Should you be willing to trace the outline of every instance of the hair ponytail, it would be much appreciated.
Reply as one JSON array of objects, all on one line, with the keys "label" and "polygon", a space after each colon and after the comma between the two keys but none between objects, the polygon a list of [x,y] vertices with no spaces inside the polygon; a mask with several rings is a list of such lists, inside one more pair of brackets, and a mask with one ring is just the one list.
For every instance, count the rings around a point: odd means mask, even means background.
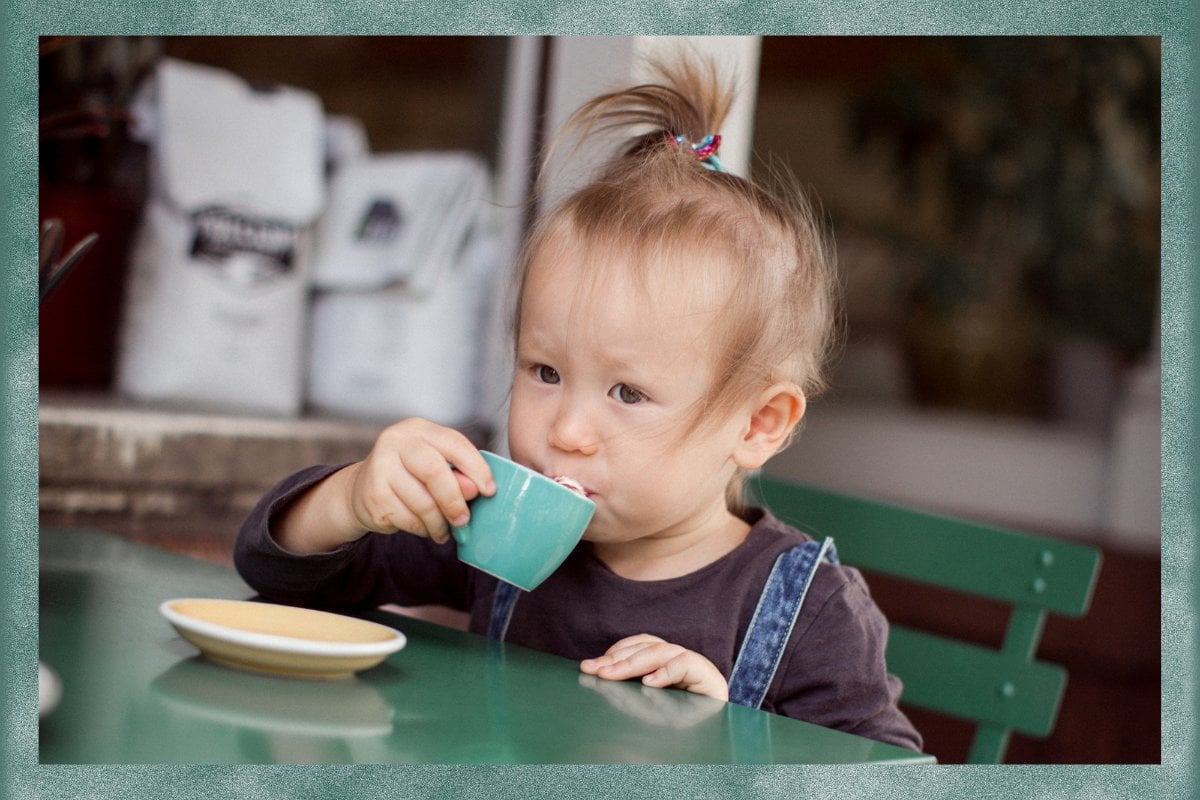
[{"label": "hair ponytail", "polygon": [[586,102],[570,116],[549,152],[543,166],[548,165],[563,139],[571,142],[568,157],[583,148],[592,149],[616,140],[616,157],[609,160],[599,174],[600,179],[610,172],[621,172],[630,158],[635,164],[645,158],[671,151],[683,154],[676,157],[683,162],[688,155],[697,155],[679,144],[703,143],[707,137],[718,136],[734,100],[730,82],[722,80],[716,64],[710,60],[681,59],[676,62],[649,59],[646,66],[660,82],[642,84],[600,95]]}]

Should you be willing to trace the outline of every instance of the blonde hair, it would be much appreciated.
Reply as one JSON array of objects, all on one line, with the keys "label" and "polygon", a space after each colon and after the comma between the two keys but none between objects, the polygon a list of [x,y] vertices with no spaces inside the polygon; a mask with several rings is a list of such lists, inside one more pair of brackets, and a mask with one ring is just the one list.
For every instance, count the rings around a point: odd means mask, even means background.
[{"label": "blonde hair", "polygon": [[776,382],[791,382],[808,398],[825,389],[824,365],[832,345],[836,313],[836,285],[831,254],[823,230],[803,192],[777,172],[770,187],[704,165],[687,144],[717,133],[732,104],[732,93],[713,63],[686,58],[674,62],[650,64],[660,80],[601,95],[584,104],[568,121],[560,137],[574,138],[572,152],[604,135],[618,134],[621,143],[615,156],[601,166],[590,181],[540,217],[529,232],[517,266],[517,302],[513,331],[519,336],[524,285],[535,257],[546,248],[565,243],[587,254],[598,281],[606,265],[614,262],[602,254],[617,253],[643,278],[653,270],[674,269],[674,279],[716,282],[728,292],[720,319],[720,346],[714,351],[716,379],[697,410],[697,425],[734,407]]}]

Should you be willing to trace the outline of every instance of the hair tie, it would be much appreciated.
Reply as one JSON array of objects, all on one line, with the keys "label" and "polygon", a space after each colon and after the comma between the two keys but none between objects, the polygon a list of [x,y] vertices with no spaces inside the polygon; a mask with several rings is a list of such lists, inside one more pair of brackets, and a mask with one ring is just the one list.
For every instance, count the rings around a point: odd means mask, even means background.
[{"label": "hair tie", "polygon": [[724,168],[717,156],[717,152],[721,142],[721,136],[717,134],[708,134],[698,143],[690,143],[682,134],[670,138],[679,147],[687,146],[696,157],[708,169],[719,172],[725,172]]}]

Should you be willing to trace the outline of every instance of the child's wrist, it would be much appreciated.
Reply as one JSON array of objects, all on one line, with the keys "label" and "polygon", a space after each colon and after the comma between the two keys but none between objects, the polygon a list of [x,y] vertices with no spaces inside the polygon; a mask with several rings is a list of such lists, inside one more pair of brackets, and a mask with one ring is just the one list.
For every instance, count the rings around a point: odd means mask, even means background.
[{"label": "child's wrist", "polygon": [[352,463],[333,473],[325,479],[323,496],[317,499],[326,517],[323,521],[325,530],[333,533],[331,538],[336,538],[335,547],[361,539],[370,530],[359,517],[355,500],[354,488],[357,474],[363,462]]},{"label": "child's wrist", "polygon": [[332,473],[310,488],[280,513],[273,533],[277,544],[292,553],[308,554],[332,551],[345,544],[361,538],[367,531],[359,526],[349,501],[353,475],[352,469],[358,465],[353,464]]}]

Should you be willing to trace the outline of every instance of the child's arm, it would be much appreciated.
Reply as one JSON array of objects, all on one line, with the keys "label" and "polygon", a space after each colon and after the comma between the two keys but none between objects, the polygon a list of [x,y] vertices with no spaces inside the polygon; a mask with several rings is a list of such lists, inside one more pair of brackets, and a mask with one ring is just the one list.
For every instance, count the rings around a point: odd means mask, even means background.
[{"label": "child's arm", "polygon": [[676,687],[724,701],[728,701],[728,683],[714,664],[702,655],[649,634],[639,634],[617,641],[603,656],[582,661],[580,667],[584,673],[611,680],[624,680],[640,676],[644,685],[660,688]]},{"label": "child's arm", "polygon": [[297,499],[342,467],[316,464],[283,478],[263,495],[240,526],[234,546],[234,563],[242,577],[265,601],[333,610],[352,610],[374,608],[386,603],[408,606],[435,604],[464,610],[469,606],[471,574],[468,567],[456,558],[453,544],[435,544],[432,539],[408,535],[368,535],[326,553],[295,554],[278,546],[273,528],[286,510]]},{"label": "child's arm", "polygon": [[415,417],[395,424],[381,432],[367,458],[333,473],[298,497],[272,523],[272,533],[278,546],[297,554],[328,552],[371,531],[385,534],[403,531],[441,543],[449,538],[449,522],[462,525],[469,517],[467,502],[480,494],[491,495],[496,488],[488,467],[477,449],[462,433]]}]

